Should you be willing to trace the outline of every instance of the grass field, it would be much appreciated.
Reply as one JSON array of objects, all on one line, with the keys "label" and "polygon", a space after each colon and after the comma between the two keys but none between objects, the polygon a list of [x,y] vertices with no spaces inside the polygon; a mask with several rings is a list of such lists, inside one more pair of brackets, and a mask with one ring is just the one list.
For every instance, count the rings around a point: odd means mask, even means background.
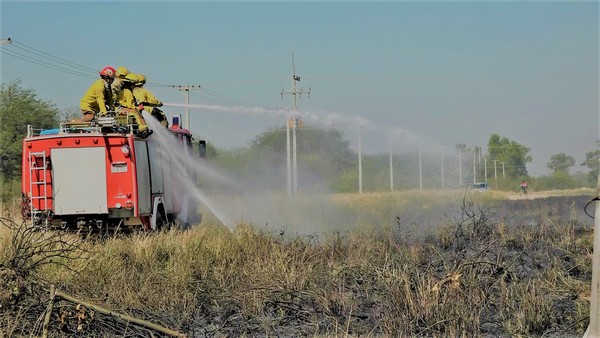
[{"label": "grass field", "polygon": [[[478,194],[426,192],[415,191],[391,194],[333,195],[330,200],[344,210],[354,210],[354,226],[301,236],[290,232],[266,230],[253,224],[241,223],[230,229],[207,217],[205,223],[183,232],[138,233],[107,238],[88,238],[82,235],[33,232],[21,226],[14,210],[2,216],[0,230],[0,336],[42,335],[44,314],[48,311],[50,285],[67,294],[114,311],[143,319],[194,337],[223,336],[344,336],[549,336],[582,335],[588,323],[591,276],[592,222],[576,215],[587,197],[577,199],[572,193],[551,202],[513,201],[507,212],[535,215],[535,222],[522,222],[517,218],[497,217],[505,206],[496,202],[508,199],[500,194]],[[72,302],[56,301],[48,321],[48,336],[162,336],[157,332],[98,312]],[[422,228],[419,219],[431,224]]]}]

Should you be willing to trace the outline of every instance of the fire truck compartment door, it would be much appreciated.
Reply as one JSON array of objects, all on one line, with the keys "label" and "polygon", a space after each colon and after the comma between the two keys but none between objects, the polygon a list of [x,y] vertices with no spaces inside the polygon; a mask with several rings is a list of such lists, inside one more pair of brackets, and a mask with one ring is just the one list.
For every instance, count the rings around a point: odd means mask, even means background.
[{"label": "fire truck compartment door", "polygon": [[108,213],[107,202],[106,161],[105,147],[83,147],[81,148],[56,148],[51,150],[53,172],[54,212],[58,215]]},{"label": "fire truck compartment door", "polygon": [[147,215],[152,212],[151,191],[151,187],[150,164],[148,154],[148,147],[146,141],[140,140],[134,141],[136,161],[136,165],[138,200],[138,213],[141,215]]}]

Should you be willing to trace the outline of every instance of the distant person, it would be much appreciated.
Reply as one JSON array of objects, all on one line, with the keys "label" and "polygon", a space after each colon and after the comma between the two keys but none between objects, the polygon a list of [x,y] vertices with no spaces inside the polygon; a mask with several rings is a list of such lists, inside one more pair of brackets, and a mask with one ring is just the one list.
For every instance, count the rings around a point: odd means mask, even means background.
[{"label": "distant person", "polygon": [[520,185],[520,191],[521,193],[526,195],[527,193],[528,184],[527,184],[525,180],[522,180],[521,184]]},{"label": "distant person", "polygon": [[98,116],[106,115],[107,111],[113,104],[113,99],[111,85],[113,82],[115,77],[116,71],[113,67],[108,66],[99,71],[100,78],[93,83],[86,92],[80,101],[80,108],[83,115],[82,120],[86,122],[92,121]]},{"label": "distant person", "polygon": [[133,90],[133,94],[137,102],[144,107],[143,109],[147,111],[152,115],[160,122],[163,127],[168,127],[168,121],[164,113],[156,107],[160,107],[164,104],[159,100],[148,90],[144,86],[146,82],[146,76],[137,73],[138,81],[134,85]]}]

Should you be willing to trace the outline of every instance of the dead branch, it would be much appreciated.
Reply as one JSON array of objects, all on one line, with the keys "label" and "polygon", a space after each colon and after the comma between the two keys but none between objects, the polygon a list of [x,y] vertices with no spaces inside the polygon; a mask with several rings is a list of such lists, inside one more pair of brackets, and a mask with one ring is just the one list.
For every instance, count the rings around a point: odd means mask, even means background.
[{"label": "dead branch", "polygon": [[56,291],[55,295],[57,297],[75,304],[80,304],[84,306],[92,309],[102,314],[118,318],[127,322],[135,324],[147,328],[175,337],[186,337],[186,335],[177,331],[172,330],[148,321],[124,314],[118,313],[113,311],[91,303],[83,301],[59,291]]}]

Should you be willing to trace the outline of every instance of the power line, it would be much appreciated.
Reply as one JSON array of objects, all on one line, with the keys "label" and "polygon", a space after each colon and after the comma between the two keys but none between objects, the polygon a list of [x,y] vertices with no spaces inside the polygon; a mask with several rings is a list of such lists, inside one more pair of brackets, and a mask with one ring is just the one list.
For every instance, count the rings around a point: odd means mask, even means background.
[{"label": "power line", "polygon": [[[97,78],[97,70],[65,59],[48,53],[15,40],[11,39],[5,39],[8,45],[0,47],[0,52],[20,60],[53,70],[69,74],[92,79]],[[222,103],[241,105],[245,105],[243,102],[228,96],[219,93],[202,86],[203,93],[209,97]],[[173,85],[149,82],[145,86],[152,87],[174,88]]]},{"label": "power line", "polygon": [[246,106],[246,104],[242,103],[242,102],[213,92],[209,92],[205,87],[202,87],[202,91],[198,93],[191,93],[191,95],[204,100],[210,100],[211,102],[215,102],[227,104],[231,104],[241,106]]},{"label": "power line", "polygon": [[220,94],[209,89],[205,87],[203,87],[205,92],[216,97],[221,98],[226,101],[228,101],[232,103],[243,105],[245,105],[244,103],[236,99]]},{"label": "power line", "polygon": [[42,57],[45,58],[54,60],[59,63],[66,65],[75,67],[87,72],[91,72],[95,73],[97,71],[92,68],[84,66],[78,64],[64,59],[47,53],[27,45],[14,40],[10,40],[15,47]]},{"label": "power line", "polygon": [[39,65],[43,67],[62,72],[67,73],[78,76],[89,78],[95,78],[91,75],[73,71],[63,67],[55,65],[33,58],[21,53],[7,50],[3,48],[0,51],[5,54],[24,61]]}]

